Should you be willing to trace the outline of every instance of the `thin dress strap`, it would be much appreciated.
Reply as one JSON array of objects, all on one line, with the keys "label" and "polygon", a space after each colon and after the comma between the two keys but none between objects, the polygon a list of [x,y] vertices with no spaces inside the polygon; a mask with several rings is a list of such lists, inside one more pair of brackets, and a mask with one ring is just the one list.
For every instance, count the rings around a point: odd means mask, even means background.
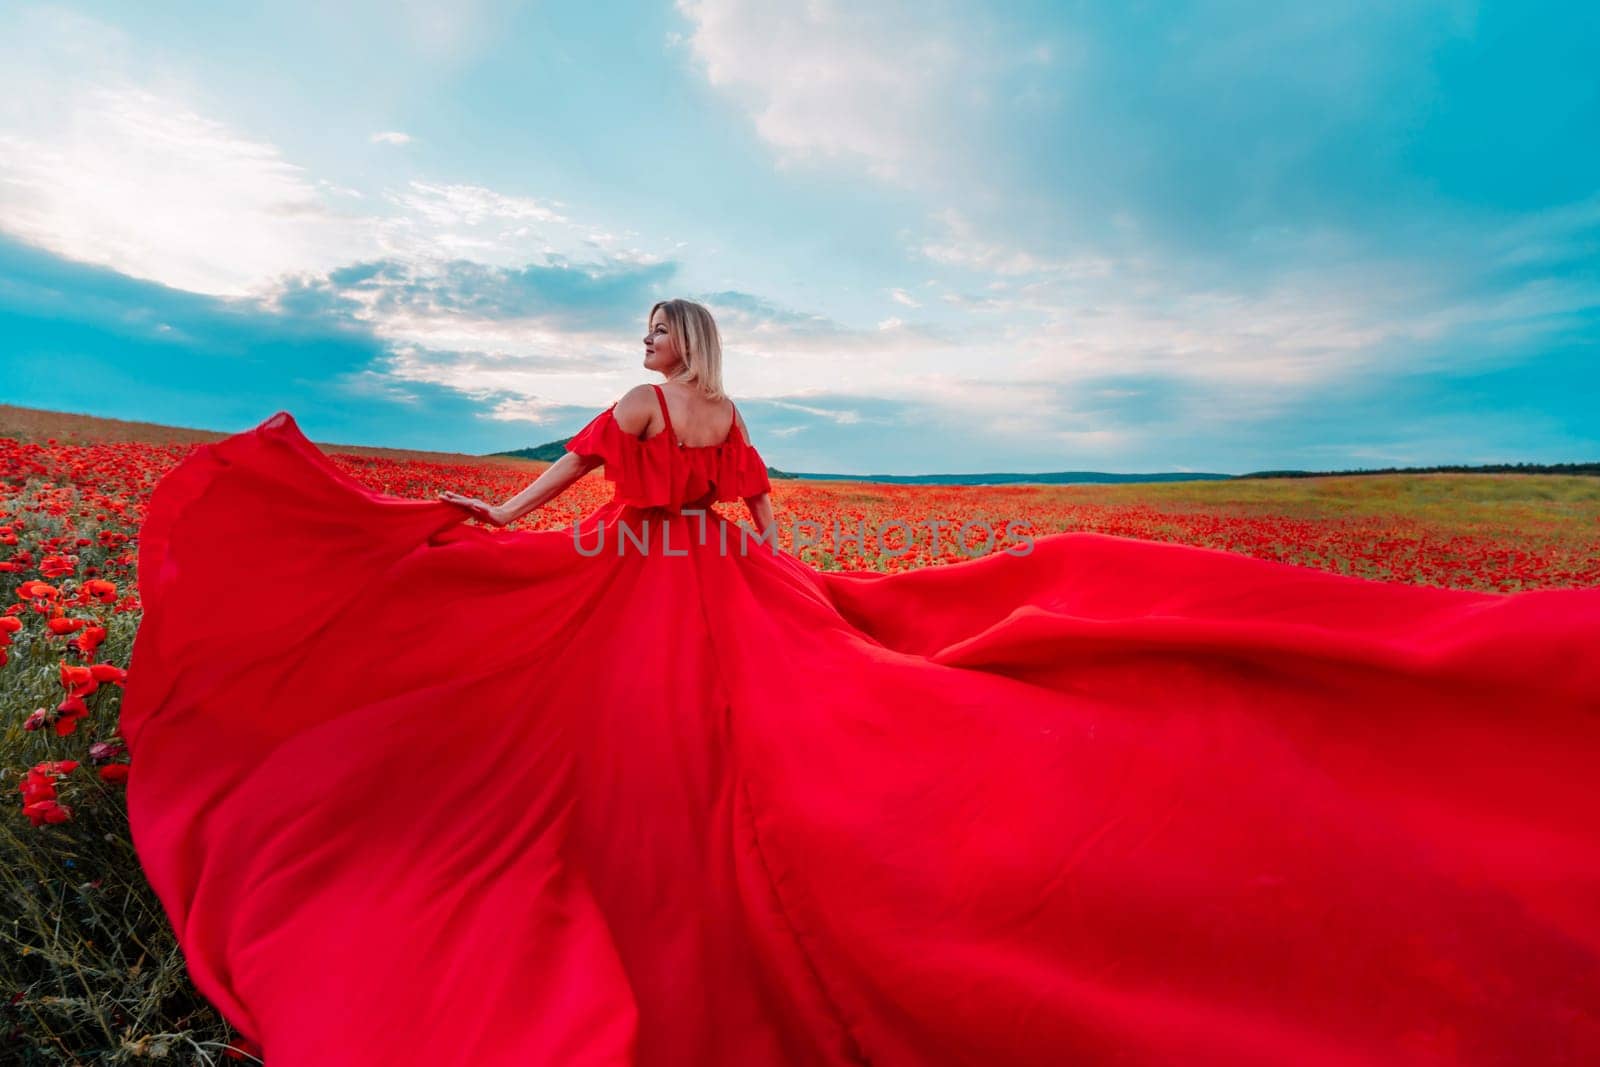
[{"label": "thin dress strap", "polygon": [[[674,439],[680,448],[687,447],[676,434],[670,415],[663,391],[659,385],[651,384],[656,393],[665,423],[665,428],[664,432],[672,434]],[[730,406],[733,412],[729,428],[724,438],[724,442],[731,442],[738,429],[738,417],[736,405],[730,400]]]},{"label": "thin dress strap", "polygon": [[665,423],[665,432],[671,434],[679,447],[684,447],[682,441],[677,436],[671,420],[670,415],[663,391],[660,386],[653,383],[652,387],[656,392]]}]

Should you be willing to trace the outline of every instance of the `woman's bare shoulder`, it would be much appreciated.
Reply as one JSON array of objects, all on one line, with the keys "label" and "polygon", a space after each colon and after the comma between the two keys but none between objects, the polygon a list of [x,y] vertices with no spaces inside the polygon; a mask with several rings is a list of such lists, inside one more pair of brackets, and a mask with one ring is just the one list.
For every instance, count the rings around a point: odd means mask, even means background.
[{"label": "woman's bare shoulder", "polygon": [[631,388],[616,402],[612,416],[620,428],[629,433],[637,435],[649,428],[658,409],[654,387],[647,383],[637,385]]},{"label": "woman's bare shoulder", "polygon": [[625,402],[636,404],[647,403],[653,406],[656,402],[656,386],[649,383],[640,383],[627,390],[618,401],[619,405]]}]

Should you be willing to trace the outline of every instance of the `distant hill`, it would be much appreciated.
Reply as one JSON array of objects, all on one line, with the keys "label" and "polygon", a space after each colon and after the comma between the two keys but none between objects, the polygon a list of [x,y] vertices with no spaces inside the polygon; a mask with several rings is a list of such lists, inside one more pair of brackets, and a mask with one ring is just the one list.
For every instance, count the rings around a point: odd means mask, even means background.
[{"label": "distant hill", "polygon": [[518,458],[546,462],[554,462],[560,458],[564,452],[567,438],[533,447],[484,454],[489,456]]},{"label": "distant hill", "polygon": [[1395,467],[1333,471],[1320,471],[1286,470],[1252,472],[1238,477],[1242,478],[1282,478],[1392,474],[1456,473],[1487,474],[1499,473],[1532,474],[1600,475],[1600,463],[1577,463],[1543,464],[1515,463],[1517,464],[1451,465],[1399,468]]}]

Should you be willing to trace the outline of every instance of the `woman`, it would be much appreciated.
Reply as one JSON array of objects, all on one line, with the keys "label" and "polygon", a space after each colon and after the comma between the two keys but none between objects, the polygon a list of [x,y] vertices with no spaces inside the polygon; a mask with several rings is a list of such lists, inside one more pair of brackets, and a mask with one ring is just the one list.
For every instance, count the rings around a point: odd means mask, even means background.
[{"label": "woman", "polygon": [[[1600,793],[1592,785],[1600,744],[1600,589],[1501,596],[1367,581],[1204,549],[1090,534],[1043,536],[1029,550],[903,573],[823,572],[740,533],[714,504],[744,500],[761,534],[773,528],[765,466],[721,386],[718,335],[705,308],[670,300],[652,308],[644,364],[668,380],[630,391],[570,439],[567,454],[510,501],[404,499],[371,491],[339,472],[282,411],[252,430],[197,450],[157,486],[142,535],[139,576],[145,608],[123,704],[133,839],[200,988],[273,1064],[1511,1064],[1600,1062]],[[569,531],[499,532],[461,524],[469,514],[501,525],[544,503],[602,462],[616,496]]]},{"label": "woman", "polygon": [[[595,466],[605,465],[607,477],[619,484],[610,514],[614,517],[625,503],[659,503],[667,510],[696,510],[743,493],[761,538],[775,545],[776,533],[769,497],[770,481],[734,404],[721,389],[721,340],[712,315],[703,305],[684,300],[668,300],[654,305],[644,343],[644,366],[667,377],[666,386],[638,385],[590,422],[568,445],[567,453],[517,496],[498,506],[452,492],[439,493],[439,499],[464,506],[478,518],[502,526],[549,502]],[[621,438],[657,439],[662,447],[650,450],[622,446]],[[681,480],[688,479],[680,499],[665,507]],[[680,409],[675,424],[669,410],[674,404]]]}]

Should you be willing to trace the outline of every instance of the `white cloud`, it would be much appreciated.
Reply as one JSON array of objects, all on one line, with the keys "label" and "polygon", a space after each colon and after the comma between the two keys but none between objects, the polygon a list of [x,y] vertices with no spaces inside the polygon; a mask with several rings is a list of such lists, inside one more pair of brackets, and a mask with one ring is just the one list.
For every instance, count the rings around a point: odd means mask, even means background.
[{"label": "white cloud", "polygon": [[404,32],[404,37],[414,52],[435,63],[458,65],[472,58],[495,40],[498,28],[515,7],[512,0],[385,0],[366,12],[368,18],[395,21]]},{"label": "white cloud", "polygon": [[400,131],[379,131],[369,135],[369,141],[373,143],[380,143],[403,146],[412,143],[413,139],[410,134]]},{"label": "white cloud", "polygon": [[977,226],[959,209],[947,208],[934,213],[933,218],[943,232],[936,237],[924,240],[918,251],[930,261],[967,270],[992,274],[1005,278],[1028,275],[1047,275],[1071,278],[1108,277],[1116,265],[1108,255],[1093,252],[1067,257],[1029,250],[983,237]]},{"label": "white cloud", "polygon": [[395,378],[377,372],[368,367],[336,378],[336,385],[346,394],[359,397],[374,397],[412,407],[420,407],[421,399],[418,395],[403,388]]},{"label": "white cloud", "polygon": [[[6,122],[9,132],[0,135],[0,230],[68,257],[195,292],[235,296],[249,292],[263,280],[285,271],[348,261],[362,246],[358,222],[329,207],[316,184],[303,169],[283,159],[273,146],[234,131],[176,102],[128,83],[81,83],[41,103],[26,122]],[[0,73],[0,94],[15,99],[28,91]]]},{"label": "white cloud", "polygon": [[476,400],[494,403],[486,417],[504,421],[544,422],[551,411],[573,404],[599,407],[615,399],[633,382],[618,372],[585,359],[536,358],[509,352],[490,354],[477,351],[451,352],[397,339],[414,335],[400,330],[390,339],[396,341],[384,360],[384,373],[393,381],[445,386]]},{"label": "white cloud", "polygon": [[22,8],[0,14],[0,230],[71,259],[198,293],[236,297],[258,291],[266,280],[288,270],[328,268],[349,260],[366,246],[360,221],[331,206],[328,197],[346,194],[284,158],[275,146],[205,115],[181,77],[152,65],[113,27],[58,8]]},{"label": "white cloud", "polygon": [[920,182],[932,132],[976,52],[934,17],[930,8],[899,3],[849,4],[834,0],[812,0],[803,4],[779,4],[742,0],[678,0],[677,9],[694,25],[687,42],[711,85],[733,94],[747,108],[761,137],[777,150],[780,166],[818,157],[857,161],[882,180],[906,184]]},{"label": "white cloud", "polygon": [[1522,217],[1504,226],[1491,240],[1491,254],[1496,265],[1512,267],[1578,261],[1593,262],[1600,259],[1600,192],[1582,199]]},{"label": "white cloud", "polygon": [[565,222],[565,218],[545,204],[531,198],[504,195],[484,187],[461,183],[447,184],[412,182],[407,188],[392,195],[392,199],[407,214],[442,227],[475,226],[487,220],[501,221]]},{"label": "white cloud", "polygon": [[534,397],[504,397],[495,401],[485,417],[495,421],[524,422],[541,425],[556,417],[565,406],[559,403]]},{"label": "white cloud", "polygon": [[[385,259],[437,265],[463,256],[485,264],[519,267],[551,259],[641,264],[660,263],[661,257],[607,228],[571,219],[562,204],[451,181],[410,181],[378,190],[377,197],[312,174],[271,143],[210,114],[201,89],[137,53],[118,29],[53,7],[0,14],[0,230],[54,253],[187,291],[227,297],[269,297],[287,277],[322,274],[351,263]],[[416,3],[406,10],[425,21],[433,4]],[[392,131],[373,135],[394,142],[409,135]],[[472,8],[485,18],[491,4]]]},{"label": "white cloud", "polygon": [[[768,402],[776,407],[799,412],[830,421],[840,425],[851,425],[861,423],[864,419],[858,411],[847,409],[832,409],[784,400],[773,400]],[[795,432],[800,428],[796,428],[790,432]]]}]

